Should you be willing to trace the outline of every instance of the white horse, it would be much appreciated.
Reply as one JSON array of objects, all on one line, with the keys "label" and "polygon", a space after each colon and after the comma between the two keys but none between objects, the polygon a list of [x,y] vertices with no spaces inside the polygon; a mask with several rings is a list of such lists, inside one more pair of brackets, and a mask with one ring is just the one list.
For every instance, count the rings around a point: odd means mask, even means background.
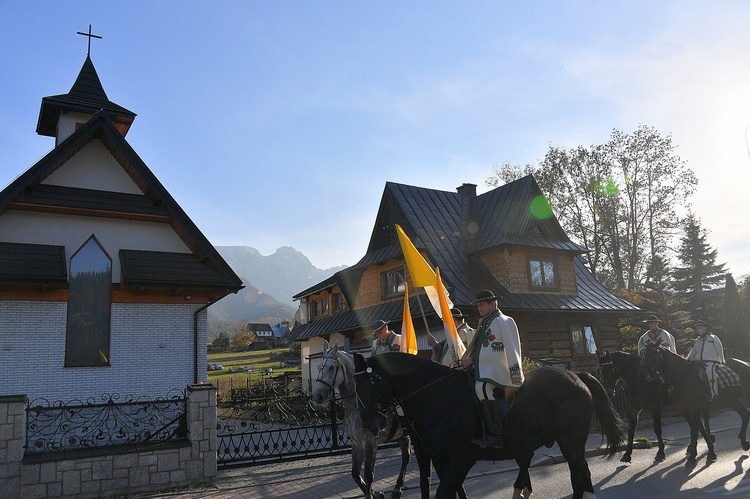
[{"label": "white horse", "polygon": [[[364,498],[385,498],[384,494],[372,492],[372,485],[378,444],[397,439],[401,449],[402,465],[395,487],[391,494],[392,498],[397,499],[401,497],[406,469],[410,459],[409,437],[403,430],[398,417],[393,411],[379,411],[373,401],[363,401],[357,394],[354,380],[355,372],[353,356],[345,351],[339,351],[338,344],[331,348],[326,340],[323,347],[323,354],[312,394],[312,401],[321,406],[338,388],[345,411],[344,427],[352,442],[352,477],[364,494]],[[364,480],[359,474],[364,463]]]}]

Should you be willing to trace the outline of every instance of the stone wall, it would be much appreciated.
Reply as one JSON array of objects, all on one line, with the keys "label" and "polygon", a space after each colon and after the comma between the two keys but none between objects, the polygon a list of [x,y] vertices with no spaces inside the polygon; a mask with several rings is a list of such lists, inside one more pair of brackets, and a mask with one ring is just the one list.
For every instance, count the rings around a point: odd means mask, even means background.
[{"label": "stone wall", "polygon": [[187,439],[134,446],[125,448],[101,448],[56,454],[24,456],[26,432],[26,396],[0,396],[0,496],[4,499],[18,499],[74,496],[79,498],[100,497],[106,495],[133,493],[214,481],[217,475],[216,387],[209,384],[187,386]]}]

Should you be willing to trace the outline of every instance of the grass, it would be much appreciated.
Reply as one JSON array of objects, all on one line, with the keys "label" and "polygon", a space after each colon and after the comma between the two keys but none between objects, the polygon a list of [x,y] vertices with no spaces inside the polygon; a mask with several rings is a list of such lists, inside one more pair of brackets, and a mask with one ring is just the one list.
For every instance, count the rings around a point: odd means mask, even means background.
[{"label": "grass", "polygon": [[[281,376],[287,373],[300,373],[299,366],[287,366],[281,367],[280,362],[285,359],[299,359],[299,353],[292,353],[289,348],[240,352],[227,351],[223,352],[213,352],[208,354],[208,363],[220,363],[225,369],[218,371],[207,371],[208,382],[212,383],[218,387],[220,400],[228,400],[230,388],[243,388],[249,385],[264,384],[262,373],[269,368],[273,370],[272,377]],[[253,370],[249,372],[230,372],[230,368],[244,367],[253,366]]]}]

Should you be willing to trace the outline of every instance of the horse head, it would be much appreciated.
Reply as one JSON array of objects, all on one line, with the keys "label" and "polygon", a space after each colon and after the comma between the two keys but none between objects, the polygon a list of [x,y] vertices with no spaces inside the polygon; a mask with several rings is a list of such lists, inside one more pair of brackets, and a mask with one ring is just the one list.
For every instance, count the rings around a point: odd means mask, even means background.
[{"label": "horse head", "polygon": [[660,346],[660,338],[658,341],[646,345],[641,356],[641,360],[638,375],[640,377],[644,377],[647,379],[654,376],[658,372],[663,372],[665,367],[665,361],[664,354],[665,348]]},{"label": "horse head", "polygon": [[344,379],[344,371],[339,356],[338,343],[331,348],[328,342],[324,341],[321,361],[318,367],[318,375],[315,382],[312,394],[312,399],[314,403],[319,405],[323,404]]},{"label": "horse head", "polygon": [[605,350],[603,356],[597,351],[598,366],[597,367],[598,374],[603,386],[610,396],[614,393],[615,386],[620,376],[613,362],[609,351]]}]

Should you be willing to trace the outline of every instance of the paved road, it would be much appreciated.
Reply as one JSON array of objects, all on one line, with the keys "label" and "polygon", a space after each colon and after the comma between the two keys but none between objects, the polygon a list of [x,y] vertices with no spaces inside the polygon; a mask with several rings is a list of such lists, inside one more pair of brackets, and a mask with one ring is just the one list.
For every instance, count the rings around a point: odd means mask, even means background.
[{"label": "paved road", "polygon": [[[619,464],[619,454],[611,462],[594,456],[600,456],[601,435],[593,434],[588,439],[587,453],[598,497],[657,497],[651,492],[666,496],[693,497],[692,492],[711,492],[724,497],[750,497],[750,484],[744,475],[750,476],[748,454],[741,451],[736,436],[740,421],[736,413],[729,411],[713,416],[712,426],[723,448],[732,454],[720,454],[719,461],[710,467],[704,466],[705,456],[692,471],[684,468],[684,450],[687,444],[688,429],[685,421],[676,417],[664,423],[664,434],[669,443],[667,461],[658,465],[653,462],[654,449],[635,450],[631,466]],[[350,477],[351,458],[347,455],[261,465],[220,471],[216,484],[203,487],[168,491],[147,495],[134,495],[129,498],[225,499],[241,497],[264,498],[337,498],[358,498],[362,495]],[[569,497],[571,492],[567,467],[557,447],[543,448],[536,453],[531,474],[535,497]],[[478,462],[472,469],[466,481],[466,488],[472,498],[510,496],[510,488],[518,469],[513,461],[500,462]],[[401,461],[397,449],[386,449],[380,453],[375,473],[375,490],[391,490]],[[419,479],[416,460],[412,459],[407,472],[404,498],[419,498]],[[636,435],[656,440],[651,428],[641,424]],[[699,453],[705,452],[705,445],[699,444]]]}]

